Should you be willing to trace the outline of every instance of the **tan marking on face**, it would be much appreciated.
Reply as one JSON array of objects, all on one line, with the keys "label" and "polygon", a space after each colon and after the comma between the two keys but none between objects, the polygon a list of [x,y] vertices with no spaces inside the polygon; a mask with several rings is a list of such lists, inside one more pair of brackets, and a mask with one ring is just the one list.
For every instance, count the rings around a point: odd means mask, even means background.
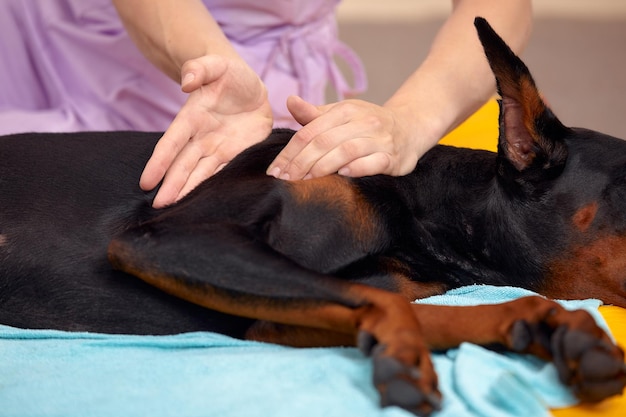
[{"label": "tan marking on face", "polygon": [[593,202],[579,209],[574,215],[572,219],[574,224],[578,230],[582,232],[586,231],[593,221],[594,220],[598,210],[598,202]]},{"label": "tan marking on face", "polygon": [[544,286],[539,292],[551,298],[572,299],[598,298],[607,304],[612,304],[622,307],[626,307],[626,236],[607,235],[599,238],[586,245],[574,246],[568,250],[564,256],[552,262],[549,266],[548,277]]}]

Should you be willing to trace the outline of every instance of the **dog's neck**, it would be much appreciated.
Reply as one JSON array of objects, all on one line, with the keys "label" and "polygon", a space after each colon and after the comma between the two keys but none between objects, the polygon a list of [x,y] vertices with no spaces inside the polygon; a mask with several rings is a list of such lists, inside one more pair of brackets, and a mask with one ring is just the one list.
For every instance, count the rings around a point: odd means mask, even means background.
[{"label": "dog's neck", "polygon": [[419,234],[421,242],[414,243],[427,252],[418,254],[438,261],[441,271],[447,271],[461,286],[480,281],[496,284],[510,280],[511,274],[519,277],[521,286],[532,288],[541,271],[541,257],[531,237],[527,235],[523,225],[513,222],[520,217],[510,214],[519,208],[509,198],[498,198],[503,191],[496,174],[496,153],[471,150],[438,145],[420,160],[416,169],[402,180],[402,193],[406,198],[416,226],[421,229]]}]

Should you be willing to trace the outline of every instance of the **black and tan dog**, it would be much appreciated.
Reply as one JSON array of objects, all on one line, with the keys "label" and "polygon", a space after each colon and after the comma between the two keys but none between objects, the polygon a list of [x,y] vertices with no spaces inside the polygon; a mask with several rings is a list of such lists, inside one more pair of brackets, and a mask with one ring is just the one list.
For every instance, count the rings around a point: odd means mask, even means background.
[{"label": "black and tan dog", "polygon": [[264,175],[266,167],[291,137],[292,131],[275,131],[266,141],[247,150],[176,205],[160,210],[151,209],[151,195],[140,192],[136,181],[160,134],[136,133],[23,134],[0,138],[0,323],[20,327],[120,333],[161,334],[203,330],[299,346],[356,344],[374,359],[375,380],[384,404],[394,404],[424,415],[438,407],[440,396],[428,349],[445,349],[466,341],[529,353],[555,362],[561,378],[583,400],[596,401],[621,392],[626,382],[623,354],[584,311],[567,312],[550,300],[534,296],[503,304],[473,307],[414,305],[408,301],[472,283],[521,286],[555,298],[597,298],[626,308],[626,142],[593,131],[564,127],[544,104],[526,67],[481,18],[475,24],[502,93],[499,153],[438,146],[425,155],[412,173],[404,177],[377,176],[355,179],[334,176],[290,183]]}]

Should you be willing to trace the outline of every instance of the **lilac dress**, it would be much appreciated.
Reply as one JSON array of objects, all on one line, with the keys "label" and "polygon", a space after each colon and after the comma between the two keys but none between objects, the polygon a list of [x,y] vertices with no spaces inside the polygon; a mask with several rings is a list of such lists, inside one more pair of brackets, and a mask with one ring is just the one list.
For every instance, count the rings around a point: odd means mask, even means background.
[{"label": "lilac dress", "polygon": [[[30,131],[131,130],[165,130],[184,102],[185,98],[178,84],[169,79],[146,60],[129,38],[110,0],[1,0],[0,8],[0,134]],[[297,94],[314,103],[323,103],[327,84],[331,85],[339,98],[356,90],[362,90],[365,82],[362,66],[353,52],[338,40],[334,13],[338,0],[204,0],[205,4],[240,54],[258,73],[266,83],[275,117],[275,125],[297,127],[285,107],[287,95]],[[340,57],[348,63],[353,73],[354,87],[348,85],[334,62],[334,57]]]}]

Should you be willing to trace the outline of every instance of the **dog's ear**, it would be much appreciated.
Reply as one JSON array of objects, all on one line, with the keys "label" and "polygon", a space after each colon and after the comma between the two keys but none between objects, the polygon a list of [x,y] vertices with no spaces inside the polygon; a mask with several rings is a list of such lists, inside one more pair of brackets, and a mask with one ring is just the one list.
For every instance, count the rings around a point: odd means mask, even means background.
[{"label": "dog's ear", "polygon": [[556,117],[543,101],[527,67],[495,32],[485,19],[477,17],[474,22],[490,66],[496,77],[498,92],[502,98],[499,100],[500,108],[498,156],[498,172],[501,177],[518,182],[536,185],[559,175],[563,170],[567,157],[567,148],[563,140],[569,130]]}]

